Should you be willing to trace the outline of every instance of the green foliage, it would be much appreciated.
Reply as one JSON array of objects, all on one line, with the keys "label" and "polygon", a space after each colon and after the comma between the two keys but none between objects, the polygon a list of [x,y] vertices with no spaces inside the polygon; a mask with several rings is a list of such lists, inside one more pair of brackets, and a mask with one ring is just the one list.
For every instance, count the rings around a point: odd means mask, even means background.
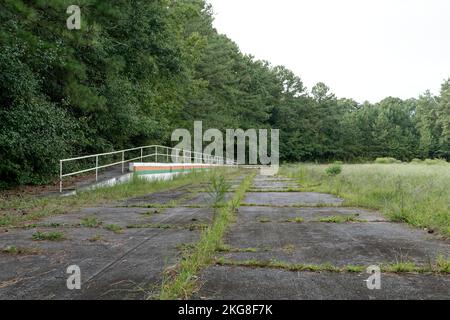
[{"label": "green foliage", "polygon": [[429,165],[446,165],[449,163],[446,160],[442,159],[425,159],[423,162],[424,164]]},{"label": "green foliage", "polygon": [[337,216],[332,216],[324,218],[319,219],[319,222],[332,223],[338,223],[357,222],[362,222],[355,216],[347,216],[339,215]]},{"label": "green foliage", "polygon": [[33,234],[32,239],[35,241],[57,241],[64,240],[65,238],[64,234],[61,232],[43,232],[37,231],[37,232]]},{"label": "green foliage", "polygon": [[299,77],[283,66],[275,66],[242,53],[234,42],[214,29],[212,8],[203,0],[117,1],[109,4],[99,0],[84,0],[79,3],[82,13],[82,30],[68,31],[65,26],[67,1],[33,1],[7,0],[0,2],[0,171],[0,187],[16,184],[46,184],[58,174],[58,159],[155,143],[169,145],[171,131],[175,128],[191,128],[194,120],[203,120],[205,128],[280,128],[280,157],[285,161],[373,160],[378,157],[393,157],[400,160],[450,158],[450,79],[444,82],[439,97],[428,92],[416,99],[388,98],[374,104],[360,104],[350,99],[338,99],[324,83],[317,83],[309,92]]},{"label": "green foliage", "polygon": [[117,233],[121,233],[123,232],[123,228],[121,226],[114,224],[109,224],[105,226],[105,229],[109,231],[111,231]]},{"label": "green foliage", "polygon": [[214,173],[211,178],[210,183],[208,187],[208,193],[212,199],[213,201],[213,205],[216,206],[224,202],[226,194],[230,189],[230,185],[226,180],[225,176],[223,175],[219,175]]},{"label": "green foliage", "polygon": [[95,228],[99,227],[102,223],[103,222],[99,221],[97,217],[93,216],[90,216],[83,218],[80,224],[82,226],[88,228]]},{"label": "green foliage", "polygon": [[342,165],[340,164],[331,164],[326,170],[326,174],[329,176],[335,176],[339,175],[342,171]]},{"label": "green foliage", "polygon": [[382,158],[377,158],[375,161],[375,163],[380,164],[387,164],[400,163],[402,162],[394,158],[390,157],[380,157]]},{"label": "green foliage", "polygon": [[301,223],[305,222],[303,221],[305,220],[301,217],[296,217],[294,218],[290,218],[285,220],[285,222]]},{"label": "green foliage", "polygon": [[1,253],[13,255],[35,255],[41,253],[41,250],[37,248],[19,247],[12,245],[13,246],[8,246],[0,250]]}]

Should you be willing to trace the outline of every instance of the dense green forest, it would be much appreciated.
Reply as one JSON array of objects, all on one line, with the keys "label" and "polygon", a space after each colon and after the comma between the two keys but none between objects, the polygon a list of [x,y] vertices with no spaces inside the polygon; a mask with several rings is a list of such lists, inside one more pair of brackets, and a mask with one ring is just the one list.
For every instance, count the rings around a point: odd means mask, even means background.
[{"label": "dense green forest", "polygon": [[116,1],[92,0],[77,0],[82,15],[81,30],[67,30],[66,25],[66,8],[74,1],[52,0],[25,1],[17,0],[0,0],[0,184],[46,183],[58,173],[58,159],[66,157],[107,151],[155,143],[169,145],[173,128],[191,128],[194,120],[203,120],[205,128],[280,128],[280,154],[283,161],[369,160],[376,157],[389,156],[404,160],[416,158],[450,158],[450,80],[444,81],[439,97],[428,93],[406,100],[389,97],[376,104],[362,103],[336,97],[324,83],[306,89],[301,78],[282,66],[275,66],[242,53],[234,42],[214,30],[212,8],[202,0],[120,0]]}]

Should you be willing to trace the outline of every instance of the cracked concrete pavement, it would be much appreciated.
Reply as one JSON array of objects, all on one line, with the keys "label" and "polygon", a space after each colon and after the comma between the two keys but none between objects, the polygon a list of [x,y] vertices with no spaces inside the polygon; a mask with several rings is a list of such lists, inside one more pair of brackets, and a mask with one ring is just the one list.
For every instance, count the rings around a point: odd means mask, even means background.
[{"label": "cracked concrete pavement", "polygon": [[[239,266],[239,263],[276,261],[286,264],[319,265],[331,265],[336,267],[384,265],[402,262],[413,262],[419,266],[428,266],[440,256],[448,257],[450,253],[449,242],[402,223],[390,222],[378,212],[359,208],[347,208],[342,206],[343,200],[331,195],[311,192],[290,192],[298,187],[293,180],[259,176],[254,179],[253,189],[259,192],[248,192],[244,201],[246,205],[239,208],[237,220],[224,240],[225,244],[230,250],[216,254],[218,259],[223,259],[236,265],[215,265],[204,270],[200,278],[201,286],[194,298],[201,299],[450,299],[450,276],[442,274],[387,273],[381,275],[381,290],[371,290],[367,289],[366,280],[370,275],[366,273],[293,271],[264,267]],[[335,216],[344,217],[353,217],[350,221],[342,223],[328,223],[319,221]],[[271,190],[265,193],[263,189]],[[274,192],[277,188],[281,192]]]},{"label": "cracked concrete pavement", "polygon": [[[66,214],[46,218],[26,228],[14,228],[0,232],[0,248],[11,246],[30,249],[30,254],[14,254],[0,253],[0,299],[144,299],[157,293],[162,281],[163,270],[177,263],[180,259],[182,247],[198,241],[201,229],[191,227],[212,223],[213,211],[209,206],[211,199],[203,186],[188,186],[124,200],[110,205],[80,209]],[[236,222],[231,225],[223,243],[231,250],[217,253],[217,258],[235,262],[256,261],[278,261],[288,264],[332,265],[338,267],[353,265],[366,266],[410,261],[420,266],[427,266],[439,256],[449,257],[450,245],[448,241],[401,223],[392,223],[377,211],[343,207],[343,200],[332,195],[309,192],[296,192],[300,187],[294,180],[278,177],[256,176],[254,182],[237,214]],[[448,274],[382,273],[381,290],[368,290],[365,280],[370,276],[364,272],[290,271],[284,269],[222,265],[211,265],[200,273],[198,290],[192,298],[197,299],[448,299],[450,295],[450,278]],[[81,268],[82,290],[67,290],[67,266],[76,264]],[[33,241],[32,236],[37,231],[49,232],[56,231],[64,233],[65,239],[60,241]],[[320,220],[337,216],[353,218],[343,223],[327,223]],[[96,227],[86,227],[86,217],[101,223]],[[118,232],[107,230],[106,225],[114,225],[119,228]],[[234,188],[243,180],[234,178],[230,181]]]}]

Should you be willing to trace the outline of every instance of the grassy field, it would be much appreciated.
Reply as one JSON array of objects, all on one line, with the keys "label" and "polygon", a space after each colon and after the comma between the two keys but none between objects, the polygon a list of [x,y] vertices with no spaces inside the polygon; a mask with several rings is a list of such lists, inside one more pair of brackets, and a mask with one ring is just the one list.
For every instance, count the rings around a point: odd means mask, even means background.
[{"label": "grassy field", "polygon": [[[137,197],[146,194],[170,189],[187,185],[209,182],[211,178],[212,171],[197,171],[190,173],[176,176],[174,179],[165,181],[147,181],[143,179],[134,179],[130,182],[110,187],[106,187],[87,192],[82,192],[74,196],[65,197],[53,196],[46,197],[24,196],[17,196],[5,198],[0,198],[0,227],[13,227],[48,216],[60,214],[82,207],[102,204],[132,197]],[[235,169],[215,169],[214,172],[218,171],[228,175],[238,174]]]},{"label": "grassy field", "polygon": [[427,228],[431,231],[437,231],[445,236],[450,238],[450,164],[429,165],[425,164],[369,164],[341,165],[342,173],[337,173],[329,168],[334,165],[294,164],[282,166],[280,174],[289,177],[296,178],[305,190],[330,193],[337,195],[345,199],[345,205],[352,206],[359,206],[379,210],[392,220],[406,222],[416,227]]}]

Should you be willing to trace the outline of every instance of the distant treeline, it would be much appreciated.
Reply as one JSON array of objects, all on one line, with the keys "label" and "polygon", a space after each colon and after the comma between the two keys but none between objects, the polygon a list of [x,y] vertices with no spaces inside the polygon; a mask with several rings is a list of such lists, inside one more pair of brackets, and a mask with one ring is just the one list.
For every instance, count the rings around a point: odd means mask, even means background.
[{"label": "distant treeline", "polygon": [[89,0],[77,1],[81,8],[81,30],[67,30],[66,25],[66,9],[73,1],[53,0],[39,1],[1,0],[0,8],[0,184],[46,183],[58,173],[58,159],[70,156],[95,153],[156,143],[168,145],[173,128],[191,128],[194,120],[203,120],[203,128],[280,128],[280,154],[283,161],[339,160],[354,161],[379,157],[394,157],[403,161],[418,158],[450,158],[450,79],[444,82],[439,97],[426,93],[416,99],[403,100],[389,97],[376,104],[360,104],[350,99],[338,99],[325,84],[319,83],[307,91],[300,78],[284,67],[272,65],[241,53],[236,44],[213,28],[212,8],[202,0],[121,0],[117,1]]}]

